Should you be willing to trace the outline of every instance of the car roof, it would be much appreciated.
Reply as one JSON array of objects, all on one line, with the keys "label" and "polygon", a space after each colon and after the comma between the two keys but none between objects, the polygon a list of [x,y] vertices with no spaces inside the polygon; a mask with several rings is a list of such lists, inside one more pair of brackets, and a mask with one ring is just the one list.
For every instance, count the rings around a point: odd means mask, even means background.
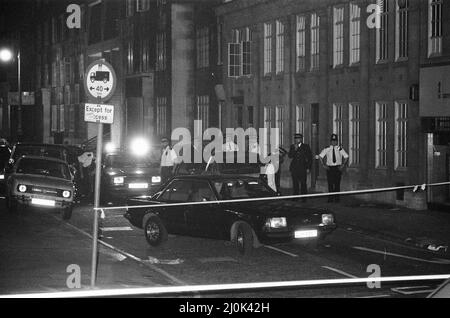
[{"label": "car roof", "polygon": [[34,156],[30,156],[24,155],[19,158],[19,160],[24,159],[41,160],[50,161],[52,162],[66,164],[67,166],[67,162],[63,160],[58,159],[49,157]]},{"label": "car roof", "polygon": [[15,147],[20,146],[29,146],[42,147],[46,147],[61,148],[65,149],[67,148],[63,145],[51,144],[31,143],[17,143],[16,142]]}]

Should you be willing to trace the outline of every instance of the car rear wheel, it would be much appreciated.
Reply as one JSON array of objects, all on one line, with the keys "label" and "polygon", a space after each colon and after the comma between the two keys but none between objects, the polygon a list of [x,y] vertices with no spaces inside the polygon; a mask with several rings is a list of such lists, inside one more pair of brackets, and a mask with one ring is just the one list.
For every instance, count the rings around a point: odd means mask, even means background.
[{"label": "car rear wheel", "polygon": [[72,207],[67,207],[62,210],[62,218],[65,220],[69,220],[71,218],[72,214]]},{"label": "car rear wheel", "polygon": [[240,255],[244,255],[248,256],[252,254],[254,250],[253,243],[254,245],[254,238],[252,228],[246,223],[240,223],[237,227],[233,240],[233,242],[238,251]]},{"label": "car rear wheel", "polygon": [[168,237],[168,233],[167,230],[160,219],[160,218],[155,215],[149,217],[145,224],[144,229],[145,236],[148,243],[150,245],[155,247],[160,245],[167,241]]}]

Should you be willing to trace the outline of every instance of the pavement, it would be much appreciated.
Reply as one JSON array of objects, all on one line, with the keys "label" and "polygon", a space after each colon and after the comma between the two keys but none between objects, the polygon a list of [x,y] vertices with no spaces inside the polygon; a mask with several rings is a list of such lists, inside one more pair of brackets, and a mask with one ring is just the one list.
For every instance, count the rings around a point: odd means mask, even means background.
[{"label": "pavement", "polygon": [[[427,210],[419,211],[393,205],[364,202],[353,196],[341,197],[341,203],[328,203],[326,198],[308,199],[307,204],[317,205],[328,208],[335,213],[337,223],[342,229],[394,242],[424,249],[441,255],[450,254],[450,210]],[[283,194],[288,195],[289,190],[284,190]]]}]

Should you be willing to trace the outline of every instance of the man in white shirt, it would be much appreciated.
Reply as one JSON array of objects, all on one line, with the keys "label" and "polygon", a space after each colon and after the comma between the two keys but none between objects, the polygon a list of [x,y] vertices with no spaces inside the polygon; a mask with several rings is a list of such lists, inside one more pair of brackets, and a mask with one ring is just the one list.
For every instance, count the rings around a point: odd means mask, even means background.
[{"label": "man in white shirt", "polygon": [[[319,156],[321,160],[323,166],[327,171],[328,188],[330,193],[340,192],[340,185],[342,174],[342,172],[347,164],[349,156],[342,147],[343,146],[338,146],[338,136],[335,134],[331,134],[331,145],[322,150]],[[327,202],[339,202],[339,196],[330,196]]]},{"label": "man in white shirt", "polygon": [[237,144],[235,143],[234,142],[232,136],[228,136],[227,135],[225,144],[223,144],[222,151],[225,152],[235,152],[239,151],[239,148]]},{"label": "man in white shirt", "polygon": [[168,181],[174,174],[177,162],[177,157],[178,159],[176,152],[170,146],[169,142],[167,138],[164,138],[161,140],[162,144],[161,167],[161,179],[162,183],[164,183]]}]

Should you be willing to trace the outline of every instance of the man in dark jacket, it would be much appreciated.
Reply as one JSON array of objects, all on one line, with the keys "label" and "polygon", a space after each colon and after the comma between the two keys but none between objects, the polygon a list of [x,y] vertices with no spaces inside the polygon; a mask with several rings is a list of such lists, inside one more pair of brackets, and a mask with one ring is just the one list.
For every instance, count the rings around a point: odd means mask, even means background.
[{"label": "man in dark jacket", "polygon": [[307,194],[307,175],[312,165],[312,153],[310,148],[308,144],[303,143],[303,134],[295,134],[294,137],[295,142],[290,148],[289,152],[288,157],[292,159],[290,166],[290,170],[292,178],[293,184],[293,194],[296,195],[303,194]]}]

